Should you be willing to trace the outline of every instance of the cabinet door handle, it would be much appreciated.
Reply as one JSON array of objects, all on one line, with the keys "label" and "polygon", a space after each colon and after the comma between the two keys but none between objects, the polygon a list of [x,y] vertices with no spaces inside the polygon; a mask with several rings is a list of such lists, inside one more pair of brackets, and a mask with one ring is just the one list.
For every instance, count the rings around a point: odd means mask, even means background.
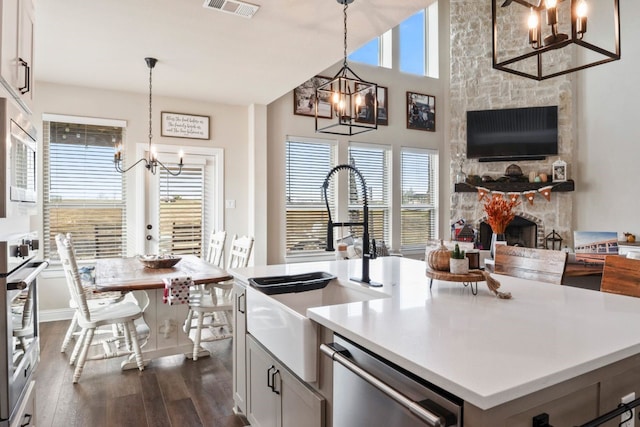
[{"label": "cabinet door handle", "polygon": [[22,59],[23,58],[18,58],[19,64],[24,67],[25,67],[25,77],[24,86],[18,88],[19,92],[24,95],[30,91],[30,67],[27,62]]},{"label": "cabinet door handle", "polygon": [[280,394],[280,390],[276,390],[276,386],[275,377],[276,375],[280,375],[280,373],[278,369],[277,369],[272,373],[271,377],[272,375],[271,383],[272,383],[271,387],[273,392],[278,395]]},{"label": "cabinet door handle", "polygon": [[274,378],[271,372],[272,370],[276,371],[276,369],[274,365],[272,365],[268,368],[267,373],[267,385],[271,390],[275,392],[273,382],[273,378]]},{"label": "cabinet door handle", "polygon": [[237,309],[239,313],[245,314],[245,309],[243,305],[242,304],[242,299],[245,298],[245,293],[242,293],[238,295],[237,300]]},{"label": "cabinet door handle", "polygon": [[24,423],[19,426],[21,427],[25,427],[31,424],[32,415],[30,414],[25,414],[23,418]]}]

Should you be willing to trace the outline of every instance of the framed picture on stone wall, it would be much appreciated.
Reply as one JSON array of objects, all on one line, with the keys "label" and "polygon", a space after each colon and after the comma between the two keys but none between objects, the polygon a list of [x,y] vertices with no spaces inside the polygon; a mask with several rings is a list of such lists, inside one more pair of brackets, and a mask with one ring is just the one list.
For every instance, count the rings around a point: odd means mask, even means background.
[{"label": "framed picture on stone wall", "polygon": [[407,128],[435,132],[436,128],[436,111],[435,96],[411,92],[407,92]]},{"label": "framed picture on stone wall", "polygon": [[567,176],[567,163],[561,160],[557,160],[552,164],[553,169],[552,180],[554,182],[558,182],[567,181],[568,177]]}]

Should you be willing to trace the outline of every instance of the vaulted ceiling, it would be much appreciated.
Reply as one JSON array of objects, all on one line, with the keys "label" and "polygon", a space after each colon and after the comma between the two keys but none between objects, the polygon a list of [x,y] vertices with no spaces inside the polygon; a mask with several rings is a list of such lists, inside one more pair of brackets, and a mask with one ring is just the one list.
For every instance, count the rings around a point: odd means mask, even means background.
[{"label": "vaulted ceiling", "polygon": [[[203,0],[120,0],[98,1],[74,0],[36,1],[35,69],[37,81],[137,92],[148,93],[148,70],[144,58],[151,55],[159,60],[153,72],[153,94],[240,105],[268,104],[304,81],[340,60],[343,52],[343,32],[342,5],[335,0],[257,0],[251,2],[261,6],[253,18],[249,19],[203,7]],[[348,9],[348,44],[351,51],[396,25],[416,11],[431,4],[434,0],[356,0]]]}]

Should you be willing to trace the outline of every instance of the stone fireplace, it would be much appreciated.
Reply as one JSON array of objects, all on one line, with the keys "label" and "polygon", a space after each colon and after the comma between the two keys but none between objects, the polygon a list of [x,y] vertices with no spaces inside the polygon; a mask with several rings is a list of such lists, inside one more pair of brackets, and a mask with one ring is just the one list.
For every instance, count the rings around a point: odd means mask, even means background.
[{"label": "stone fireplace", "polygon": [[[483,208],[484,201],[479,201],[477,192],[455,192],[455,177],[458,167],[455,159],[458,154],[465,158],[466,148],[466,112],[470,110],[480,110],[558,105],[558,156],[550,156],[541,161],[493,162],[479,162],[473,159],[465,159],[462,169],[467,175],[488,176],[494,179],[504,176],[508,166],[513,163],[518,165],[527,178],[532,171],[537,175],[541,173],[551,174],[553,162],[559,159],[567,161],[570,179],[576,145],[574,102],[575,85],[572,74],[565,75],[542,81],[537,81],[509,74],[492,68],[491,2],[482,0],[451,0],[450,5],[450,58],[450,151],[451,155],[450,172],[451,198],[450,225],[463,220],[481,235],[482,245],[490,238],[490,232],[480,229],[485,215]],[[545,236],[555,230],[563,239],[562,245],[573,246],[573,232],[572,221],[573,193],[551,191],[550,201],[537,192],[532,204],[524,198],[519,189],[521,204],[516,209],[516,214],[523,220],[521,229],[511,237],[514,242],[524,241],[528,245],[544,247]],[[514,45],[527,42],[526,36],[514,31]]]},{"label": "stone fireplace", "polygon": [[[534,248],[540,247],[544,247],[544,241],[545,237],[544,226],[541,220],[530,215],[524,214],[523,216],[517,215],[507,228],[506,231],[507,244],[513,246],[518,246]],[[477,229],[479,233],[478,238],[478,243],[482,249],[488,249],[490,245],[492,234],[491,228],[486,221],[487,217],[483,217],[477,223]]]}]

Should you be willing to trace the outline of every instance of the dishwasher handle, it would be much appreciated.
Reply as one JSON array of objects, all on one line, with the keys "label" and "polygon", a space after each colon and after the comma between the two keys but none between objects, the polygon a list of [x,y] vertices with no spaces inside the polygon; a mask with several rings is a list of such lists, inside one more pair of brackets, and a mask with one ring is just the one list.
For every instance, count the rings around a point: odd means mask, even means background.
[{"label": "dishwasher handle", "polygon": [[448,413],[447,416],[439,415],[433,411],[425,408],[424,406],[430,406],[435,409],[438,405],[429,400],[421,402],[415,402],[387,384],[374,376],[359,366],[347,357],[348,351],[341,351],[332,346],[335,344],[320,344],[320,351],[343,366],[404,407],[432,427],[447,427],[456,423],[455,415],[450,413],[443,408],[439,408]]}]

